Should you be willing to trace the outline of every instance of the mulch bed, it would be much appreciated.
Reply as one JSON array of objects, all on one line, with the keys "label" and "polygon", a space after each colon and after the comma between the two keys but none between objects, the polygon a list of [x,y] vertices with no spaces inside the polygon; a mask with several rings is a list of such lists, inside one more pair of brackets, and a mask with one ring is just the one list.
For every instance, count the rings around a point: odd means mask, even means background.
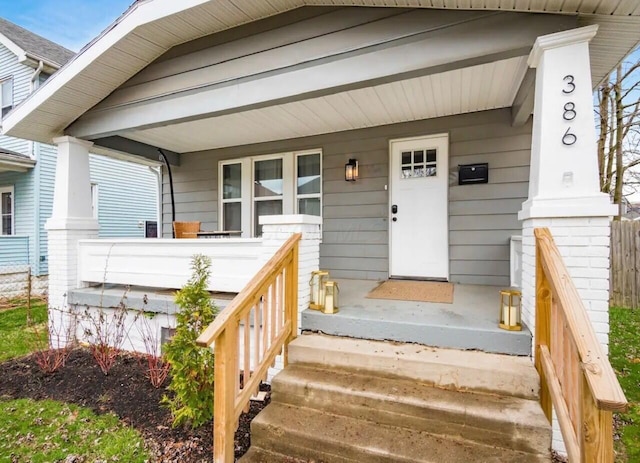
[{"label": "mulch bed", "polygon": [[[49,375],[43,373],[32,356],[11,360],[0,364],[0,397],[11,398],[51,399],[75,404],[92,409],[97,413],[113,412],[125,423],[129,424],[141,432],[147,442],[149,450],[156,458],[157,462],[199,463],[212,461],[213,435],[211,422],[194,430],[187,428],[172,428],[169,410],[159,404],[163,396],[170,393],[163,387],[157,390],[152,386],[134,356],[122,355],[107,376],[102,373],[89,352],[84,349],[76,349],[71,354],[64,367]],[[250,422],[269,402],[270,387],[262,384],[261,389],[268,392],[266,402],[252,402],[249,413],[242,415],[235,437],[235,454],[237,458],[243,455],[250,447]]]}]

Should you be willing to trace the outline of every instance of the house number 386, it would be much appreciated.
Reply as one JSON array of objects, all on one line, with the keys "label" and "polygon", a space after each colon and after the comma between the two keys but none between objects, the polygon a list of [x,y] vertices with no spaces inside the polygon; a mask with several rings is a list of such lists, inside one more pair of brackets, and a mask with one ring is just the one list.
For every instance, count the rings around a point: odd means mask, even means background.
[{"label": "house number 386", "polygon": [[[563,109],[563,119],[568,122],[573,121],[577,115],[575,103],[570,101],[565,103]],[[574,82],[574,75],[568,75],[563,78],[566,87],[561,91],[565,95],[571,95],[575,91],[576,85]],[[571,132],[571,126],[569,126],[562,138],[562,143],[567,146],[570,146],[575,144],[577,140],[577,136]]]}]

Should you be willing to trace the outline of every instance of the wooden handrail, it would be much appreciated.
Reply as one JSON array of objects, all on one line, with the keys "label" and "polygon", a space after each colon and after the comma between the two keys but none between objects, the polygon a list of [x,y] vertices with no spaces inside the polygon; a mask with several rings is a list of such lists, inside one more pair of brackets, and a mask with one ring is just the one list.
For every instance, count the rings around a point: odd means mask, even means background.
[{"label": "wooden handrail", "polygon": [[195,341],[201,347],[213,347],[215,359],[214,374],[214,462],[219,463],[232,462],[234,453],[234,436],[240,414],[248,409],[250,399],[258,390],[261,381],[266,379],[269,367],[274,365],[277,355],[283,353],[285,365],[287,361],[287,346],[297,335],[298,301],[298,246],[302,234],[296,234],[291,236],[233,300],[215,319]]},{"label": "wooden handrail", "polygon": [[571,462],[613,462],[612,423],[612,411],[626,411],[628,404],[611,365],[598,340],[583,303],[550,232],[546,227],[534,230],[536,245],[536,366],[541,378],[541,404],[547,416],[551,420],[551,403],[555,409]]}]

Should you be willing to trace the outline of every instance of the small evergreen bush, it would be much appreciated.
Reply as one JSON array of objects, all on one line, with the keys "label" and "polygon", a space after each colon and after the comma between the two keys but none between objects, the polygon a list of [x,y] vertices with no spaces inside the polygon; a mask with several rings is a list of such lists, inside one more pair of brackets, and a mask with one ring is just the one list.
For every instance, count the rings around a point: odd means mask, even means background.
[{"label": "small evergreen bush", "polygon": [[217,310],[205,286],[210,275],[211,260],[204,255],[194,255],[192,262],[192,277],[186,285],[176,293],[175,302],[181,308],[176,315],[177,322],[176,331],[170,342],[165,347],[166,358],[170,364],[171,382],[168,387],[174,394],[172,398],[165,396],[162,401],[170,408],[173,418],[173,426],[186,424],[196,428],[213,418],[214,374],[214,356],[211,349],[204,349],[196,346],[196,339],[209,324],[214,320]]}]

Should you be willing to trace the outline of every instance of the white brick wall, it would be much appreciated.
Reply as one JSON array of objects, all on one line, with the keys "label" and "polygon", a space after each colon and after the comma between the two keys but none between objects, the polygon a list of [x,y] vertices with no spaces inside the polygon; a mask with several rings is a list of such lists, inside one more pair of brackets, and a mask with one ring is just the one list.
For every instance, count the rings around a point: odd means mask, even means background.
[{"label": "white brick wall", "polygon": [[[535,333],[535,244],[533,230],[539,227],[548,227],[551,232],[584,304],[597,336],[605,351],[608,352],[609,318],[609,245],[610,223],[608,217],[587,218],[583,217],[571,218],[540,218],[523,220],[523,278],[522,289],[523,319],[530,329]],[[559,452],[566,453],[556,417],[554,412],[553,425],[553,449]]]},{"label": "white brick wall", "polygon": [[[55,325],[57,333],[64,333],[68,331],[64,328],[69,324],[68,316],[64,315],[68,310],[66,298],[69,290],[78,288],[77,269],[78,240],[97,238],[98,230],[85,230],[49,229],[48,234],[49,278],[49,321]],[[72,340],[58,335],[55,339],[51,336],[50,341],[53,347],[61,347]]]},{"label": "white brick wall", "polygon": [[[298,280],[298,334],[300,334],[301,320],[301,313],[309,306],[310,298],[310,284],[311,272],[319,269],[319,248],[321,235],[319,223],[306,223],[305,217],[312,222],[317,222],[317,218],[305,216],[295,216],[295,220],[290,216],[276,216],[269,218],[280,223],[263,224],[263,242],[265,263],[273,255],[292,234],[302,233],[302,237],[299,243]],[[267,381],[270,381],[284,366],[282,357],[278,356],[274,369],[270,368]]]}]

